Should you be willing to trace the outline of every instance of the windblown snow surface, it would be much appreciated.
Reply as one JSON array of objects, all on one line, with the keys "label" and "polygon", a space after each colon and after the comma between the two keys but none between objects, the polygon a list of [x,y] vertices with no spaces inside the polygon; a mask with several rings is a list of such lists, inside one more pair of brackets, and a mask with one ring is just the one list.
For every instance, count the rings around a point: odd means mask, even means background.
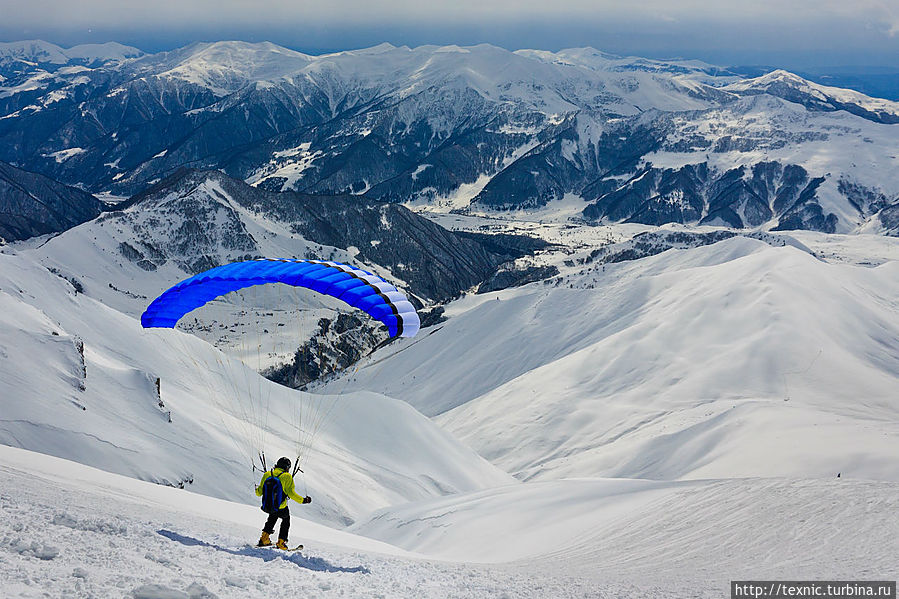
[{"label": "windblown snow surface", "polygon": [[641,260],[593,266],[542,283],[464,299],[452,307],[450,318],[441,328],[356,373],[348,388],[361,387],[404,398],[499,466],[525,480],[593,476],[669,479],[745,476],[831,477],[840,472],[863,478],[899,481],[899,395],[899,262],[891,260],[873,268],[824,261],[790,244],[776,247],[754,239],[737,237],[708,246],[667,252]]},{"label": "windblown snow surface", "polygon": [[[171,336],[141,329],[134,307],[157,285],[162,292],[175,272],[147,273],[142,280],[129,262],[111,260],[110,241],[89,223],[52,239],[7,246],[0,254],[0,576],[5,596],[18,597],[503,597],[721,597],[734,579],[897,579],[899,526],[899,247],[882,237],[808,235],[764,241],[739,236],[708,246],[667,251],[648,258],[609,264],[564,262],[590,252],[589,235],[629,238],[636,230],[547,226],[572,246],[544,259],[559,260],[560,274],[545,282],[463,298],[447,306],[448,320],[371,355],[358,370],[310,395],[271,385],[200,339],[170,330]],[[252,491],[255,477],[230,437],[243,415],[220,401],[235,373],[255,382],[276,415],[326,392],[343,391],[300,486],[315,502],[293,508],[292,542],[308,546],[303,553],[284,554],[251,548],[263,520]],[[289,427],[276,417],[266,428],[272,453],[288,452]],[[272,230],[270,244],[287,243]],[[84,293],[67,278],[85,281]]]}]

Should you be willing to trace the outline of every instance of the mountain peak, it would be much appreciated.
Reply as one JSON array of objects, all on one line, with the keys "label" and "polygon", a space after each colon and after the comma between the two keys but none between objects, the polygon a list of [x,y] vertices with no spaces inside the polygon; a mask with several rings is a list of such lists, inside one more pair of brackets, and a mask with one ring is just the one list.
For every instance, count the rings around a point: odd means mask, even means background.
[{"label": "mountain peak", "polygon": [[145,64],[158,72],[160,76],[176,78],[208,88],[217,95],[222,96],[232,93],[252,82],[276,80],[296,73],[313,61],[314,57],[268,42],[219,41],[212,43],[193,44],[178,50],[148,57]]},{"label": "mountain peak", "polygon": [[457,45],[448,45],[446,46],[442,46],[438,48],[433,52],[438,53],[459,53],[466,54],[471,52],[471,49],[461,47]]},{"label": "mountain peak", "polygon": [[810,82],[798,75],[784,69],[777,69],[755,79],[761,84],[775,82],[775,81],[788,83],[795,86],[802,85],[810,85]]},{"label": "mountain peak", "polygon": [[0,43],[0,60],[8,59],[21,60],[43,64],[63,65],[73,61],[95,64],[140,57],[145,53],[136,48],[115,42],[108,42],[100,44],[84,44],[65,49],[55,44],[41,40],[27,40],[15,42]]},{"label": "mountain peak", "polygon": [[90,62],[104,62],[110,60],[123,60],[133,58],[137,58],[146,54],[141,50],[134,47],[121,44],[117,42],[108,42],[100,44],[84,44],[75,46],[64,51],[67,56],[74,59],[84,59]]},{"label": "mountain peak", "polygon": [[39,63],[60,64],[65,64],[69,60],[62,48],[52,43],[41,40],[23,40],[25,41],[6,42],[0,43],[0,60],[22,60]]},{"label": "mountain peak", "polygon": [[390,52],[399,48],[388,42],[383,42],[375,46],[366,49],[367,52],[373,54],[377,53]]},{"label": "mountain peak", "polygon": [[721,89],[739,94],[756,94],[767,93],[795,103],[799,103],[810,109],[828,111],[843,110],[875,122],[890,124],[899,123],[899,103],[867,96],[859,92],[826,86],[809,81],[798,75],[782,69],[778,69],[758,77],[736,82]]}]

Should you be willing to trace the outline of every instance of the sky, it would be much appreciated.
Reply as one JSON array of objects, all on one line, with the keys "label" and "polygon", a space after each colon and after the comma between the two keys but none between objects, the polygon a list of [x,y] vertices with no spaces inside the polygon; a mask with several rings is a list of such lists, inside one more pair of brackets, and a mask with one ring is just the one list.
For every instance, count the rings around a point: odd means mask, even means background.
[{"label": "sky", "polygon": [[618,54],[663,58],[677,57],[696,58],[723,65],[767,65],[794,67],[839,65],[896,66],[899,55],[899,0],[431,0],[159,0],[0,0],[0,40],[42,39],[67,47],[75,44],[117,41],[151,52],[174,48],[196,41],[238,40],[268,41],[313,54],[371,46],[384,42],[407,46],[489,43],[510,49],[531,48],[551,50],[587,46]]}]

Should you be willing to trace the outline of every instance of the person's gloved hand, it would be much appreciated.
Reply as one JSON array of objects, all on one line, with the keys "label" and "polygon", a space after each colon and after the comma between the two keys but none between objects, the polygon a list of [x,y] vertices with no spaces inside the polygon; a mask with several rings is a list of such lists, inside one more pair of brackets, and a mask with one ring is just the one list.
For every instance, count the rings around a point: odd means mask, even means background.
[{"label": "person's gloved hand", "polygon": [[304,504],[308,504],[312,502],[312,500],[311,496],[306,496],[305,498],[304,496],[302,503]]}]

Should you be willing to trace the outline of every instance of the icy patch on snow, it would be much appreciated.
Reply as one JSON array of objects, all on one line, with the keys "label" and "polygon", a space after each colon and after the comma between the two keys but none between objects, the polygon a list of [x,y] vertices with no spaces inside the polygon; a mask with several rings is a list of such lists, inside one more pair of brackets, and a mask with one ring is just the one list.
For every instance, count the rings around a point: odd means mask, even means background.
[{"label": "icy patch on snow", "polygon": [[320,151],[310,152],[311,142],[306,142],[296,147],[274,152],[270,161],[247,178],[246,182],[254,186],[271,178],[283,178],[282,189],[287,190],[291,189],[303,176],[304,171],[310,168],[317,159],[324,154]]},{"label": "icy patch on snow", "polygon": [[416,169],[411,175],[412,180],[415,181],[419,178],[417,177],[428,168],[434,166],[430,164],[420,164]]},{"label": "icy patch on snow", "polygon": [[67,160],[72,157],[87,152],[84,148],[75,147],[77,148],[71,148],[47,154],[44,154],[44,156],[50,158],[54,158],[57,163],[61,163]]}]

